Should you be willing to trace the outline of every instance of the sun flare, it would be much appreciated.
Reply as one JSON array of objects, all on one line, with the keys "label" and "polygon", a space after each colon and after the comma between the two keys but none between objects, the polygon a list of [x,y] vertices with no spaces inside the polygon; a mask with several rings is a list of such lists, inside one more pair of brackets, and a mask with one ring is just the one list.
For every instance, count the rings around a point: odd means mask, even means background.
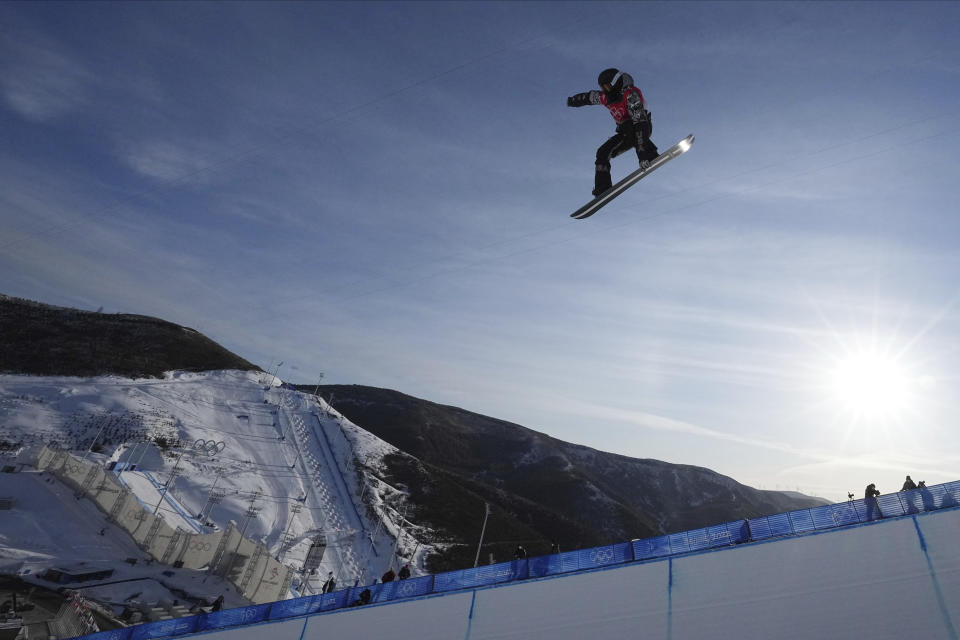
[{"label": "sun flare", "polygon": [[909,377],[901,368],[895,359],[878,351],[867,350],[848,354],[837,362],[832,374],[831,386],[839,402],[845,409],[859,416],[879,416],[899,413],[909,407],[910,389]]}]

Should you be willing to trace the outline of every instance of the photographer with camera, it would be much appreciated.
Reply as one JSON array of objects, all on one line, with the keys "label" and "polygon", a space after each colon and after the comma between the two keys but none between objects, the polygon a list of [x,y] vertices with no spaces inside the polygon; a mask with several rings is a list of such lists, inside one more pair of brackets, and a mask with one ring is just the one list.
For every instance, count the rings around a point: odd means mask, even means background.
[{"label": "photographer with camera", "polygon": [[869,521],[881,518],[882,517],[876,497],[880,495],[880,493],[876,488],[875,483],[870,483],[865,490],[865,500],[867,512],[867,520]]}]

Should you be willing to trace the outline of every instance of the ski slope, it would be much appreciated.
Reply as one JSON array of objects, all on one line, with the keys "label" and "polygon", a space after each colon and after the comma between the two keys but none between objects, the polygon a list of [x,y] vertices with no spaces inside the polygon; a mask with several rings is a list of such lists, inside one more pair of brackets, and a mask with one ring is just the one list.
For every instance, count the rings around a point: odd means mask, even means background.
[{"label": "ski slope", "polygon": [[[87,589],[86,593],[103,602],[120,608],[129,603],[154,604],[158,602],[174,602],[178,597],[171,589],[187,592],[210,601],[223,594],[228,607],[239,607],[246,604],[225,579],[202,572],[179,569],[149,562],[149,557],[124,530],[106,521],[103,514],[85,499],[77,500],[74,491],[48,473],[0,474],[0,495],[14,500],[18,506],[0,515],[0,574],[25,574],[28,579],[50,567],[109,567],[115,571],[104,586]],[[135,564],[127,563],[127,559],[136,560]]]},{"label": "ski slope", "polygon": [[[0,375],[0,441],[18,442],[28,446],[55,443],[98,464],[118,463],[120,478],[150,512],[158,511],[169,525],[190,532],[226,527],[232,521],[250,539],[263,542],[283,563],[301,570],[315,540],[327,546],[318,567],[294,582],[303,596],[317,591],[330,571],[342,586],[370,580],[386,571],[396,544],[401,555],[417,546],[407,534],[397,546],[394,538],[402,533],[381,496],[390,489],[375,478],[380,458],[396,449],[349,422],[323,401],[287,388],[277,378],[257,372],[224,371],[201,373],[173,372],[163,379],[69,378]],[[5,520],[0,561],[9,570],[36,573],[53,564],[72,564],[92,558],[87,552],[66,545],[52,546],[29,533],[50,523],[20,486],[17,525]],[[14,493],[11,474],[0,474],[0,496]],[[103,514],[85,500],[78,507],[91,510],[86,519],[102,524]],[[404,558],[416,571],[430,547],[421,545],[414,559]],[[102,559],[120,570],[126,555],[115,553]],[[154,444],[159,439],[170,445],[164,452]],[[95,442],[101,452],[88,451]]]},{"label": "ski slope", "polygon": [[563,640],[640,638],[674,640],[867,639],[957,640],[960,623],[960,548],[955,541],[960,530],[960,510],[952,508],[854,526],[592,571],[531,580],[247,626],[206,632],[204,637],[226,640],[322,640],[365,640],[385,634],[422,640]]}]

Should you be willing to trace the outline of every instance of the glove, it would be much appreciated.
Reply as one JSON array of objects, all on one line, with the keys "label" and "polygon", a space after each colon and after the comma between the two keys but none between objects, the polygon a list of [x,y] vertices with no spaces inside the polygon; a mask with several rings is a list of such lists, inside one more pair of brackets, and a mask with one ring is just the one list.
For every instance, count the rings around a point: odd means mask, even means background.
[{"label": "glove", "polygon": [[570,107],[580,107],[592,104],[591,97],[591,92],[585,92],[583,93],[576,94],[567,98],[567,105]]}]

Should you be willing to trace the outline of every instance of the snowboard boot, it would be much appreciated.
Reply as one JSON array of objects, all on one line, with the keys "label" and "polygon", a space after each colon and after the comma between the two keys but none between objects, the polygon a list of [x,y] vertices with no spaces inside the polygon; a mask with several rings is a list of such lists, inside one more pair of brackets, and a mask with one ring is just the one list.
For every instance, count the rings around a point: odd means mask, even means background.
[{"label": "snowboard boot", "polygon": [[598,197],[611,188],[612,188],[612,180],[609,170],[603,171],[598,170],[595,174],[595,187],[591,194],[595,197]]}]

